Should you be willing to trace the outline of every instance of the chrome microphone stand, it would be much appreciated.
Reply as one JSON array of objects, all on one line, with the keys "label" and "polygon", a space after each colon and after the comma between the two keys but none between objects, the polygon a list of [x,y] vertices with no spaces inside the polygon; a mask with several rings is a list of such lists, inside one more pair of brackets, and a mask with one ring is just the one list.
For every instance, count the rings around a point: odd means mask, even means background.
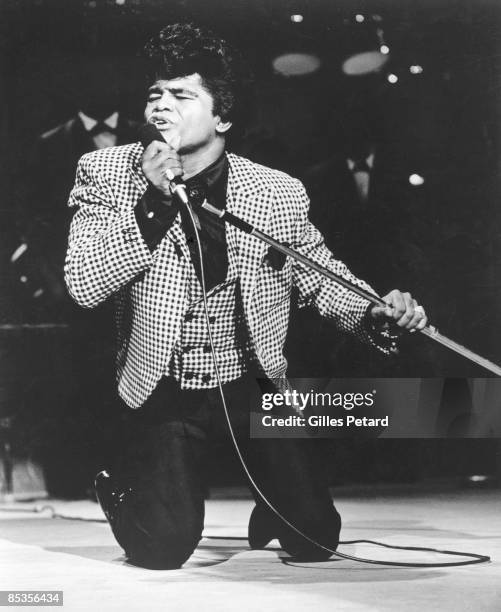
[{"label": "chrome microphone stand", "polygon": [[[221,220],[229,223],[244,232],[261,240],[276,250],[295,259],[301,263],[371,302],[376,305],[388,306],[381,298],[355,285],[346,279],[276,240],[228,211],[219,209],[205,201],[201,207]],[[501,377],[501,367],[440,333],[434,326],[428,325],[419,331],[433,340],[497,375]]]}]

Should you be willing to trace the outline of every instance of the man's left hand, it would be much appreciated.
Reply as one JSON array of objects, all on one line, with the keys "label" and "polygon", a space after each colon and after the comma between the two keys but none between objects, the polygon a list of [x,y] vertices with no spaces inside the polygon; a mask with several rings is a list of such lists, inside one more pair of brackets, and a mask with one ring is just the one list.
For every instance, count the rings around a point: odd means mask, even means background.
[{"label": "man's left hand", "polygon": [[373,307],[370,311],[371,316],[375,319],[387,320],[391,321],[401,328],[411,331],[422,330],[426,325],[428,320],[424,309],[408,292],[403,293],[396,289],[391,291],[382,298],[387,305],[386,307],[377,305]]}]

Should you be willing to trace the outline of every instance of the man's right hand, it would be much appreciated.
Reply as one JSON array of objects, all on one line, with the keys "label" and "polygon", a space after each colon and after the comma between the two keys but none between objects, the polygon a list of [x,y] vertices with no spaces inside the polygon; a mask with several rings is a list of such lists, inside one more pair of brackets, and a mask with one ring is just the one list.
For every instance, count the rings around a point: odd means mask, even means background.
[{"label": "man's right hand", "polygon": [[142,169],[146,177],[151,184],[166,195],[171,196],[170,183],[175,177],[183,175],[183,169],[181,160],[175,148],[170,145],[166,142],[161,142],[155,140],[148,145],[143,154],[142,159]]}]

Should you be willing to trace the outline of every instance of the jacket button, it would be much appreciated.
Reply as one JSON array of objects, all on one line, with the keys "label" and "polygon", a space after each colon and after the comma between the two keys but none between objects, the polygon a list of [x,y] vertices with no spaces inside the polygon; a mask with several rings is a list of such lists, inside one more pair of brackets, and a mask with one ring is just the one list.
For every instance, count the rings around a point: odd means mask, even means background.
[{"label": "jacket button", "polygon": [[209,319],[209,323],[215,323],[216,319],[216,317],[214,316],[210,316]]},{"label": "jacket button", "polygon": [[210,353],[211,351],[211,347],[208,343],[207,345],[205,345],[203,349],[204,353]]},{"label": "jacket button", "polygon": [[195,376],[196,375],[192,372],[187,372],[184,374],[184,378],[187,380],[190,380],[194,378]]},{"label": "jacket button", "polygon": [[188,322],[193,320],[195,317],[196,316],[192,313],[187,313],[184,318],[184,320]]},{"label": "jacket button", "polygon": [[209,374],[204,374],[202,377],[202,382],[207,383],[211,380],[212,376]]}]

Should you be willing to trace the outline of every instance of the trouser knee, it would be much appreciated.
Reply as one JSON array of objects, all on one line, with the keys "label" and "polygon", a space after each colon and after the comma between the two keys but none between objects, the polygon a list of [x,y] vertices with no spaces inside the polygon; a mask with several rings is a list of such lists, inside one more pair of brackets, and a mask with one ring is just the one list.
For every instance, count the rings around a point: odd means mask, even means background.
[{"label": "trouser knee", "polygon": [[194,514],[192,518],[186,517],[181,521],[170,516],[168,512],[164,512],[161,505],[151,504],[145,512],[144,504],[124,503],[112,527],[115,537],[124,550],[129,561],[139,566],[161,569],[173,569],[181,567],[194,551],[200,541],[203,528],[203,514]]},{"label": "trouser knee", "polygon": [[153,569],[176,569],[181,567],[189,558],[196,548],[200,539],[201,535],[192,533],[177,533],[169,535],[156,535],[152,534],[147,537],[141,538],[136,537],[133,541],[130,541],[125,551],[129,562],[134,564]]}]

